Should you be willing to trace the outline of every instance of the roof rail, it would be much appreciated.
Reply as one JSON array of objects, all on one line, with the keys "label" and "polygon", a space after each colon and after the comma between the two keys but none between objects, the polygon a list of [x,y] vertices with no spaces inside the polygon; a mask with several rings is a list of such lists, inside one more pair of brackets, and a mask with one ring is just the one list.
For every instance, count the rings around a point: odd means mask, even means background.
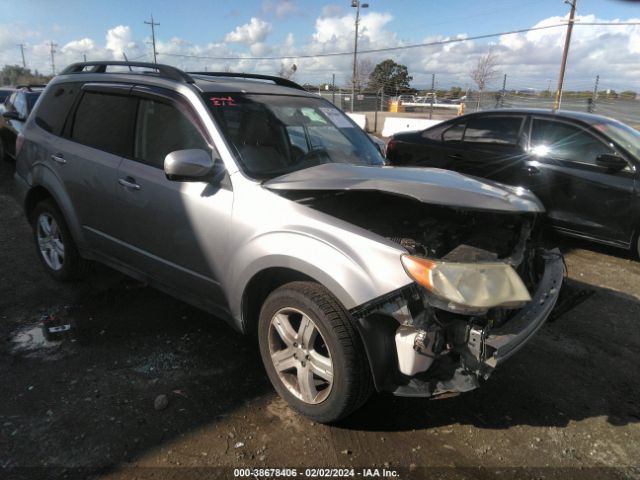
[{"label": "roof rail", "polygon": [[18,89],[25,89],[29,91],[34,91],[31,89],[36,88],[45,88],[46,86],[46,84],[26,84],[24,85],[16,85],[15,87],[16,91]]},{"label": "roof rail", "polygon": [[197,75],[201,75],[217,77],[237,78],[241,78],[263,80],[273,81],[276,85],[283,86],[306,91],[303,87],[295,82],[281,77],[266,75],[246,73],[220,72],[188,72],[188,74]]},{"label": "roof rail", "polygon": [[[60,73],[61,75],[81,73],[106,73],[107,66],[141,67],[156,70],[160,76],[186,83],[195,83],[192,77],[178,68],[168,65],[145,62],[105,61],[91,61],[89,62],[81,62],[72,64],[67,67]],[[87,67],[93,67],[87,70]]]}]

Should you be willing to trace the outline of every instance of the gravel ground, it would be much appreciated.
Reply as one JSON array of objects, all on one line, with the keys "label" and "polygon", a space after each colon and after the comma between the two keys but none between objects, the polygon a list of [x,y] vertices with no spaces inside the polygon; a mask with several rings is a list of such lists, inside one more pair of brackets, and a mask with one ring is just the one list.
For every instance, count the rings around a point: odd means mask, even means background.
[{"label": "gravel ground", "polygon": [[[233,478],[233,467],[293,467],[301,477],[305,467],[377,467],[405,478],[619,478],[640,478],[640,330],[640,264],[617,251],[563,241],[570,277],[567,291],[580,302],[546,325],[527,347],[495,373],[481,389],[453,398],[434,400],[406,399],[376,394],[361,410],[337,426],[317,425],[291,411],[274,393],[263,371],[254,339],[241,336],[221,322],[181,302],[100,267],[83,283],[61,285],[46,276],[37,259],[29,228],[13,195],[13,164],[0,161],[0,379],[0,478]],[[53,313],[73,323],[73,333],[58,342],[45,342],[38,323],[44,313]]]}]

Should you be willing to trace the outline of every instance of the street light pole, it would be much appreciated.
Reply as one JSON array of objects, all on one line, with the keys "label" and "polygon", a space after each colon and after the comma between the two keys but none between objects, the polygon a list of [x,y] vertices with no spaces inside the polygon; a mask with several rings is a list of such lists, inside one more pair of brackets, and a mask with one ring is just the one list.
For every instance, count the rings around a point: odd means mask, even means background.
[{"label": "street light pole", "polygon": [[355,111],[354,110],[354,101],[356,85],[357,65],[357,52],[358,36],[359,22],[360,8],[367,8],[369,7],[368,3],[361,3],[360,0],[352,0],[351,6],[356,9],[355,27],[354,48],[353,61],[352,84],[351,107],[351,112]]},{"label": "street light pole", "polygon": [[561,63],[557,90],[553,110],[555,112],[560,108],[564,78],[568,53],[574,21],[577,0],[565,0],[571,7],[569,19]]}]

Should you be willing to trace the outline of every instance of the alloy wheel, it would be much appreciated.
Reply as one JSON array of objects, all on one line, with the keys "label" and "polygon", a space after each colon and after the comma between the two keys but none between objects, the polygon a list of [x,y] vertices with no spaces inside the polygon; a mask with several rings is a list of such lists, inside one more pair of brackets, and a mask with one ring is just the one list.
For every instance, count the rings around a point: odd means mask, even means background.
[{"label": "alloy wheel", "polygon": [[270,321],[269,330],[269,351],[273,365],[280,379],[287,389],[297,398],[308,404],[317,404],[323,402],[330,394],[333,383],[334,367],[330,352],[326,343],[317,326],[310,317],[301,311],[293,308],[284,308],[277,311]]},{"label": "alloy wheel", "polygon": [[38,247],[41,255],[47,265],[54,271],[59,271],[63,268],[64,260],[64,246],[61,229],[53,216],[47,212],[43,212],[38,216],[36,226]]}]

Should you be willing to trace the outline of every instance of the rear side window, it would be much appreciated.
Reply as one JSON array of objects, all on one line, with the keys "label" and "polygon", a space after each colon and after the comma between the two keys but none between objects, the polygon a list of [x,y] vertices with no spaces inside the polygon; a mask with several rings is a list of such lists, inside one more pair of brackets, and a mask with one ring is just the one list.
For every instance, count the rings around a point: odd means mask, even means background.
[{"label": "rear side window", "polygon": [[464,134],[464,141],[466,142],[514,145],[518,143],[518,138],[523,119],[522,117],[504,116],[488,116],[486,117],[478,117],[469,119],[466,130]]},{"label": "rear side window", "polygon": [[458,123],[445,131],[442,135],[442,140],[446,142],[447,141],[461,141],[465,130],[465,123]]},{"label": "rear side window", "polygon": [[210,151],[209,146],[193,123],[179,110],[171,105],[142,98],[138,112],[134,157],[152,166],[163,169],[165,156],[174,151],[188,149],[199,149]]},{"label": "rear side window", "polygon": [[82,84],[78,83],[67,84],[57,85],[47,91],[36,113],[35,123],[39,126],[50,133],[61,136],[65,121],[80,90]]},{"label": "rear side window", "polygon": [[133,141],[134,119],[137,101],[134,97],[88,91],[85,91],[76,110],[71,137],[73,141],[117,155],[131,156],[131,148]]}]

